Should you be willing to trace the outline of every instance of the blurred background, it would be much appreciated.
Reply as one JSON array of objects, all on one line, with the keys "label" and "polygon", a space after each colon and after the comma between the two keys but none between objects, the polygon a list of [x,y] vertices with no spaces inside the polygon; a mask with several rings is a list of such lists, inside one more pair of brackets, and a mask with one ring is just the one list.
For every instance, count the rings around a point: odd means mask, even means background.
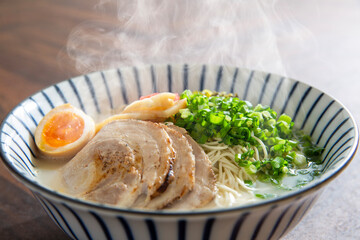
[{"label": "blurred background", "polygon": [[[23,99],[49,85],[85,73],[115,67],[138,64],[174,62],[226,64],[281,74],[310,84],[337,98],[345,105],[359,122],[360,116],[360,2],[356,0],[276,0],[179,1],[81,0],[54,0],[50,1],[0,0],[0,120]],[[315,206],[303,220],[285,239],[360,239],[360,223],[359,156],[356,156],[345,172],[328,186]],[[63,239],[67,238],[48,217],[35,200],[7,171],[0,163],[0,239]]]}]

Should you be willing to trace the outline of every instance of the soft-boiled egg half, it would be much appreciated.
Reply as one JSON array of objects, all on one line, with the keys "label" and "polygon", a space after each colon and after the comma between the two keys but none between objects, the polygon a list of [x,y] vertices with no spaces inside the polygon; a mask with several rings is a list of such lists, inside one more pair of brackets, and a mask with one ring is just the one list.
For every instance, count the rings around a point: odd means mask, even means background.
[{"label": "soft-boiled egg half", "polygon": [[35,141],[38,148],[45,157],[59,159],[68,159],[74,156],[95,134],[95,124],[93,119],[81,110],[69,104],[62,104],[64,105],[57,106],[45,115],[38,125],[35,131]]}]

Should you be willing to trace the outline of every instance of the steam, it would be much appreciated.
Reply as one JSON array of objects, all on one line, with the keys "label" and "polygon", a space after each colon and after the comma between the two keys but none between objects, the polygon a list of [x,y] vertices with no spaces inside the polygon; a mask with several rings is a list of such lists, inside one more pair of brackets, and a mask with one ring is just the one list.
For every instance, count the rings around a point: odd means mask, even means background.
[{"label": "steam", "polygon": [[[176,1],[154,0],[104,0],[95,6],[99,13],[100,19],[90,20],[77,26],[70,34],[66,48],[67,55],[71,58],[77,69],[80,73],[85,73],[124,66],[163,63],[185,63],[220,64],[245,67],[253,69],[262,70],[285,74],[285,69],[278,46],[279,41],[277,37],[279,29],[274,28],[273,22],[281,20],[281,16],[277,15],[275,8],[277,0],[228,0],[224,1],[212,0],[188,0]],[[294,30],[301,28],[295,25],[288,25],[294,37]]]}]

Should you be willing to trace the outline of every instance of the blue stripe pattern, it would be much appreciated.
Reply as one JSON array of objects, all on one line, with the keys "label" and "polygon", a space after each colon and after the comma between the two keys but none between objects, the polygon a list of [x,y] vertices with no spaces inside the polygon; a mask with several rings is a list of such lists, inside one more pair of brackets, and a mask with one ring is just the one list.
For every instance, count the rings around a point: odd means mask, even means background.
[{"label": "blue stripe pattern", "polygon": [[293,121],[296,121],[296,118],[300,110],[303,103],[310,92],[312,88],[313,87],[309,87],[305,92],[302,97],[300,101],[301,102],[299,102],[294,115],[293,117]]},{"label": "blue stripe pattern", "polygon": [[151,76],[152,84],[153,93],[157,93],[158,92],[157,87],[156,77],[154,67],[152,64],[150,68],[151,72]]},{"label": "blue stripe pattern", "polygon": [[248,94],[251,82],[253,78],[254,72],[255,71],[251,71],[250,75],[247,81],[244,94],[243,97],[243,99],[247,99]]},{"label": "blue stripe pattern", "polygon": [[317,104],[318,104],[320,100],[324,95],[324,93],[321,93],[316,100],[311,106],[310,110],[308,111],[304,120],[301,126],[301,129],[303,129],[305,125],[311,114],[315,108]]},{"label": "blue stripe pattern", "polygon": [[[45,205],[49,205],[48,204],[55,210],[56,213],[65,225],[65,226],[61,225],[61,228],[66,232],[70,232],[72,237],[76,239],[79,239],[70,225],[66,219],[64,215],[52,202],[48,201],[46,202],[49,203]],[[56,221],[59,222],[59,219]],[[53,216],[55,216],[54,214]],[[66,226],[66,228],[64,227]]]},{"label": "blue stripe pattern", "polygon": [[107,237],[105,238],[109,240],[113,239],[107,226],[102,218],[96,213],[92,211],[90,211],[90,213],[97,221],[101,227],[101,230],[102,228],[104,235]]},{"label": "blue stripe pattern", "polygon": [[123,99],[124,104],[128,104],[129,102],[127,95],[127,93],[123,77],[120,69],[119,68],[117,72],[120,83],[120,86]]},{"label": "blue stripe pattern", "polygon": [[315,123],[315,124],[312,129],[310,135],[311,136],[313,136],[314,132],[320,121],[325,114],[330,108],[334,103],[336,101],[331,101],[323,111]]},{"label": "blue stripe pattern", "polygon": [[209,218],[208,220],[207,218],[203,231],[202,236],[202,240],[209,240],[211,235],[212,230],[214,222],[215,222],[215,218]]},{"label": "blue stripe pattern", "polygon": [[270,214],[270,212],[271,214],[276,207],[277,209],[277,205],[275,205],[271,207],[270,210],[265,213],[261,218],[259,222],[258,222],[254,231],[251,238],[253,240],[257,239],[257,237],[261,229],[261,228],[265,221],[268,217]]},{"label": "blue stripe pattern", "polygon": [[[354,120],[344,107],[326,94],[301,82],[271,74],[233,67],[183,64],[179,65],[166,64],[123,68],[95,73],[68,80],[45,89],[28,98],[12,111],[3,122],[0,133],[1,153],[5,163],[21,180],[26,182],[36,190],[35,196],[41,203],[45,210],[59,227],[73,239],[111,239],[119,237],[123,239],[164,239],[188,239],[199,238],[206,240],[219,238],[220,234],[230,239],[242,239],[244,235],[251,239],[278,239],[292,229],[302,218],[318,198],[319,193],[312,189],[301,193],[300,197],[293,196],[280,203],[272,202],[262,207],[261,213],[254,211],[250,208],[236,209],[232,212],[228,212],[229,216],[222,215],[218,217],[216,212],[199,214],[195,223],[191,215],[167,215],[161,211],[157,217],[152,217],[151,213],[145,218],[133,218],[131,210],[107,212],[105,216],[99,207],[85,205],[81,208],[68,199],[58,197],[52,192],[37,186],[36,180],[37,172],[33,159],[37,157],[34,138],[34,129],[46,112],[60,103],[71,103],[96,118],[107,109],[116,109],[133,101],[148,91],[158,92],[159,89],[181,93],[184,89],[203,90],[205,86],[212,87],[217,91],[226,91],[242,95],[244,100],[248,100],[254,105],[259,103],[270,106],[280,113],[285,112],[291,116],[297,127],[310,134],[320,146],[325,147],[320,171],[329,173],[313,185],[317,186],[333,176],[350,162],[358,143],[358,131]],[[164,222],[174,231],[169,232],[162,226]],[[89,101],[85,99],[84,88],[91,97]],[[162,214],[169,218],[161,219]],[[44,191],[48,195],[41,195]]]},{"label": "blue stripe pattern", "polygon": [[200,91],[204,90],[204,86],[206,75],[206,65],[203,65],[201,73],[200,82],[199,90],[202,90]]},{"label": "blue stripe pattern", "polygon": [[110,107],[110,109],[114,109],[113,102],[109,87],[107,81],[107,80],[104,73],[102,71],[101,74],[103,81],[106,91],[106,95],[107,95]]},{"label": "blue stripe pattern", "polygon": [[119,216],[117,217],[123,227],[126,234],[127,239],[130,240],[134,240],[134,237],[131,229],[128,223],[124,217],[121,217]]},{"label": "blue stripe pattern", "polygon": [[80,225],[81,227],[88,239],[93,239],[88,230],[82,219],[80,217],[75,211],[66,204],[62,204],[63,206],[69,210],[69,212],[71,212],[76,219]]},{"label": "blue stripe pattern", "polygon": [[279,236],[282,237],[283,237],[286,232],[290,229],[290,227],[294,222],[295,218],[299,216],[302,212],[300,212],[301,207],[302,208],[306,201],[304,201],[299,205],[298,205],[291,217],[283,231],[281,235]]},{"label": "blue stripe pattern", "polygon": [[239,233],[243,223],[245,221],[249,214],[248,212],[244,213],[243,213],[237,221],[236,221],[231,233],[230,240],[234,240],[238,238],[237,237]]},{"label": "blue stripe pattern", "polygon": [[276,88],[270,104],[270,107],[273,108],[274,108],[274,105],[279,92],[283,82],[285,78],[283,77],[282,77],[277,85],[277,87]]},{"label": "blue stripe pattern", "polygon": [[154,221],[150,219],[146,219],[145,221],[149,232],[150,239],[153,240],[157,240],[157,238],[158,240],[156,227]]},{"label": "blue stripe pattern", "polygon": [[301,221],[301,220],[305,215],[313,204],[314,204],[316,199],[317,199],[319,195],[315,195],[314,197],[310,197],[307,199],[311,199],[307,201],[309,202],[307,205],[304,209],[299,218],[299,221]]},{"label": "blue stripe pattern", "polygon": [[218,70],[216,81],[215,91],[216,91],[218,92],[220,88],[221,81],[223,73],[223,66],[220,66]]},{"label": "blue stripe pattern", "polygon": [[76,98],[78,101],[80,107],[83,112],[84,110],[85,114],[86,112],[83,101],[82,100],[79,94],[77,87],[76,87],[73,79],[69,79],[68,82],[72,89],[74,94],[75,94]]},{"label": "blue stripe pattern", "polygon": [[133,67],[134,78],[136,83],[137,89],[138,98],[140,98],[142,96],[142,92],[140,83],[138,69],[135,67]]},{"label": "blue stripe pattern", "polygon": [[295,91],[299,83],[297,80],[293,85],[289,93],[287,98],[281,111],[281,114],[284,113],[287,107],[289,102]]},{"label": "blue stripe pattern", "polygon": [[[34,176],[36,175],[32,173],[28,171],[29,170],[25,168],[24,165],[21,165],[19,164],[21,160],[20,161],[21,157],[15,152],[16,156],[8,152],[5,152],[5,154],[8,154],[11,158],[17,160],[12,163],[13,167],[19,170],[18,171],[22,173],[24,172],[28,172],[33,176]],[[10,151],[11,149],[13,153],[14,151],[10,146]]]},{"label": "blue stripe pattern", "polygon": [[[35,150],[34,151],[32,147],[30,147],[30,143],[26,140],[25,139],[24,135],[19,132],[15,127],[8,122],[5,122],[4,125],[6,124],[8,126],[15,132],[17,136],[19,136],[22,141],[26,146],[29,151],[33,157],[36,157]],[[24,154],[28,160],[31,164],[32,165],[33,165],[31,161],[30,160],[31,156],[28,156],[25,152],[23,148],[21,147],[17,141],[14,141],[14,143]],[[2,132],[6,135],[12,138],[15,137],[6,132]]]},{"label": "blue stripe pattern", "polygon": [[[341,135],[330,148],[327,152],[324,158],[323,157],[323,161],[322,163],[327,160],[328,155],[332,150],[340,141],[341,140],[349,133],[353,130],[353,127],[350,128]],[[348,139],[344,144],[354,138],[352,137]],[[330,136],[329,139],[331,138]]]},{"label": "blue stripe pattern", "polygon": [[188,65],[186,64],[184,65],[183,80],[183,87],[184,85],[183,90],[189,89],[188,88],[188,74],[189,76]]},{"label": "blue stripe pattern", "polygon": [[349,119],[350,118],[347,118],[339,124],[335,129],[333,132],[332,130],[332,132],[323,146],[325,149],[332,138],[339,130]]},{"label": "blue stripe pattern", "polygon": [[281,213],[277,219],[274,226],[273,227],[267,239],[272,239],[272,238],[277,230],[279,229],[279,226],[284,217],[292,206],[294,205],[292,204],[291,204],[287,206],[285,210],[281,212]]},{"label": "blue stripe pattern", "polygon": [[172,78],[172,72],[171,65],[169,65],[167,66],[167,70],[168,86],[168,92],[173,92],[172,85],[173,84],[172,81],[173,83]]},{"label": "blue stripe pattern", "polygon": [[21,104],[22,107],[27,116],[31,119],[35,126],[39,125],[38,124],[38,123],[32,114],[30,114],[26,107],[23,107],[25,106]]},{"label": "blue stripe pattern", "polygon": [[327,161],[324,166],[322,170],[322,172],[327,172],[325,171],[335,163],[338,161],[339,161],[345,157],[340,157],[341,155],[349,149],[350,149],[350,146],[348,146],[343,150],[331,161]]},{"label": "blue stripe pattern", "polygon": [[239,73],[239,68],[236,68],[234,72],[233,79],[232,77],[231,87],[229,92],[232,93],[234,93],[234,90],[237,79],[238,71]]},{"label": "blue stripe pattern", "polygon": [[[16,144],[18,148],[20,148],[23,154],[26,158],[26,160],[22,157],[19,154],[12,146],[9,146],[10,150],[17,156],[16,162],[14,163],[17,163],[22,167],[22,169],[27,171],[33,176],[35,176],[35,172],[34,174],[33,169],[34,166],[30,159],[24,151],[20,147],[17,142]],[[4,132],[5,135],[10,136],[10,135]],[[22,164],[20,164],[18,163],[22,162]],[[14,159],[14,156],[13,157]]]},{"label": "blue stripe pattern", "polygon": [[[49,207],[48,204],[45,203],[46,200],[42,199],[42,197],[34,193],[35,198],[41,203],[41,205],[43,208],[48,214],[51,218],[64,233],[67,234],[66,230],[64,229]],[[72,237],[75,238],[74,234]]]},{"label": "blue stripe pattern", "polygon": [[101,113],[100,109],[96,95],[94,87],[88,75],[85,75],[85,80],[87,85],[92,98],[94,104],[96,108],[98,114]]},{"label": "blue stripe pattern", "polygon": [[[337,148],[337,149],[331,156],[328,161],[326,161],[326,158],[324,158],[324,162],[323,160],[322,165],[325,161],[328,162],[330,162],[334,155],[345,146],[352,140],[355,138],[353,137],[348,138],[340,147]],[[335,144],[331,147],[333,148],[335,145]]]},{"label": "blue stripe pattern", "polygon": [[59,85],[54,85],[54,87],[56,91],[60,97],[62,99],[63,103],[67,103],[68,102],[64,94],[60,88]]},{"label": "blue stripe pattern", "polygon": [[186,238],[186,220],[179,220],[178,223],[178,240],[185,240]]},{"label": "blue stripe pattern", "polygon": [[44,97],[47,101],[52,109],[53,107],[54,109],[54,104],[53,103],[47,94],[43,91],[40,92],[42,93]]},{"label": "blue stripe pattern", "polygon": [[37,105],[37,109],[39,113],[43,116],[45,116],[45,115],[40,106],[38,102],[33,99],[33,97],[29,97],[29,101],[30,100],[36,104]]},{"label": "blue stripe pattern", "polygon": [[265,78],[264,82],[259,98],[258,103],[262,103],[262,100],[267,86],[270,78],[271,76],[271,74],[267,74],[266,78]]},{"label": "blue stripe pattern", "polygon": [[322,131],[316,142],[316,144],[320,144],[319,143],[325,131],[327,131],[329,126],[340,113],[341,111],[342,113],[343,108],[342,108],[338,110],[335,114],[325,126]]},{"label": "blue stripe pattern", "polygon": [[19,121],[28,132],[30,136],[33,141],[34,142],[35,142],[35,138],[34,135],[30,129],[24,121],[22,120],[17,116],[11,113],[12,116],[18,120],[18,123]]}]

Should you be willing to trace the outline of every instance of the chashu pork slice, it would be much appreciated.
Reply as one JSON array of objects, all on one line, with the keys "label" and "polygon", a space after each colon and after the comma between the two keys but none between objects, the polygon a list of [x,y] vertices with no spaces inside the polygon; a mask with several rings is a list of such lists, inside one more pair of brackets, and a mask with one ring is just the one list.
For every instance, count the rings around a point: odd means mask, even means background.
[{"label": "chashu pork slice", "polygon": [[175,151],[175,161],[173,165],[174,180],[168,185],[167,189],[163,193],[158,196],[154,198],[144,206],[141,206],[150,209],[161,209],[167,206],[176,200],[181,198],[186,195],[190,191],[192,191],[194,186],[195,180],[195,157],[191,146],[189,142],[185,136],[177,131],[166,126],[167,125],[161,124],[170,137],[173,146]]},{"label": "chashu pork slice", "polygon": [[127,207],[132,205],[140,193],[140,187],[141,175],[138,169],[141,163],[136,157],[134,152],[127,143],[115,138],[106,138],[104,139],[93,139],[69,162],[61,169],[63,191],[77,197],[102,203],[112,204]]},{"label": "chashu pork slice", "polygon": [[172,165],[175,157],[175,153],[171,144],[171,140],[167,133],[159,124],[147,121],[135,120],[118,120],[108,124],[99,131],[95,138],[108,137],[112,137],[119,138],[126,142],[133,150],[135,153],[135,157],[141,159],[142,164],[140,168],[142,187],[142,195],[146,196],[145,200],[146,202],[158,195],[165,190],[168,185],[173,179]]},{"label": "chashu pork slice", "polygon": [[[69,192],[73,191],[84,194],[85,198],[107,203],[107,199],[112,194],[119,198],[123,199],[130,198],[126,202],[126,206],[132,205],[137,197],[144,196],[144,201],[148,201],[158,195],[165,190],[167,186],[173,179],[172,169],[175,153],[172,147],[170,138],[164,129],[158,124],[150,122],[137,120],[119,120],[110,123],[103,127],[84,149],[77,154],[63,169],[64,182]],[[132,163],[131,167],[126,166],[119,171],[127,174],[117,174],[118,168],[111,168],[110,173],[101,178],[90,176],[94,172],[102,172],[109,167],[108,165],[117,164],[116,161],[108,161],[106,157],[102,158],[103,164],[95,164],[96,155],[88,155],[90,151],[97,152],[91,148],[97,148],[98,143],[109,141],[114,139],[123,143],[126,147]],[[123,194],[123,188],[131,192],[131,188],[134,195],[124,197],[119,195]],[[139,187],[130,188],[122,185],[128,182]],[[75,185],[82,181],[86,182],[81,190]],[[90,171],[86,169],[82,170],[82,166],[87,166],[90,164],[92,166]],[[109,155],[115,159],[117,154],[116,149],[115,152]],[[121,153],[119,155],[119,162],[123,161]],[[115,204],[125,206],[119,202]],[[84,171],[83,174],[78,172]]]},{"label": "chashu pork slice", "polygon": [[167,208],[174,210],[193,209],[203,207],[211,202],[214,198],[216,193],[216,189],[215,185],[216,179],[214,173],[212,169],[211,163],[207,155],[204,151],[194,139],[189,135],[188,135],[186,130],[177,126],[173,125],[169,125],[170,128],[174,129],[185,136],[189,142],[192,147],[195,158],[195,184],[193,190]]}]

